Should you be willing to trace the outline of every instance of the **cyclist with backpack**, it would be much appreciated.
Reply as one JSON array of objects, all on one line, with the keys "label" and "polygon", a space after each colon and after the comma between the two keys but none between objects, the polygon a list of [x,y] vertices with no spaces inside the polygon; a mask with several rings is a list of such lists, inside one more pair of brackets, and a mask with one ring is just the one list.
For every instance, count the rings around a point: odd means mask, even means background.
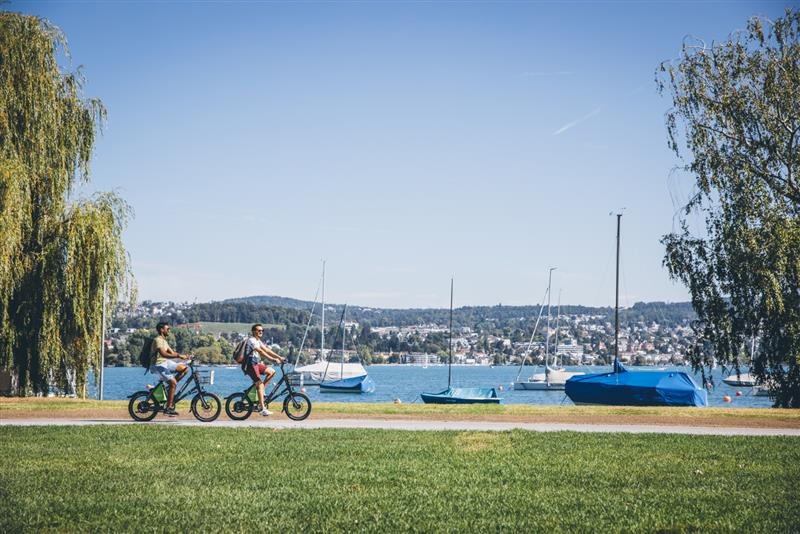
[{"label": "cyclist with backpack", "polygon": [[[264,344],[260,339],[263,333],[263,328],[261,324],[254,324],[251,329],[251,336],[247,339],[244,352],[245,356],[242,363],[242,369],[245,374],[251,378],[256,386],[258,392],[259,414],[263,416],[268,416],[273,414],[268,410],[264,404],[264,395],[266,387],[276,372],[270,367],[261,361],[261,357],[273,363],[283,363],[284,359]],[[262,374],[265,378],[262,381]]]},{"label": "cyclist with backpack", "polygon": [[158,334],[151,342],[150,351],[150,361],[153,362],[150,368],[150,373],[157,374],[168,384],[168,397],[165,413],[170,416],[178,416],[174,406],[174,396],[177,384],[181,380],[188,370],[188,368],[185,364],[176,362],[176,360],[185,360],[190,357],[186,355],[182,355],[171,348],[168,343],[167,338],[170,328],[169,323],[163,322],[159,322],[156,327]]}]

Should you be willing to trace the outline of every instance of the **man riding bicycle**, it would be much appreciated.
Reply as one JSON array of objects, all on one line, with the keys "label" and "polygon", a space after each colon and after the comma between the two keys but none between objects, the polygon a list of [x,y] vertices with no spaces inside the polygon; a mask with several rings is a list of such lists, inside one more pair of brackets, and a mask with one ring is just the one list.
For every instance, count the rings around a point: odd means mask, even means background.
[{"label": "man riding bicycle", "polygon": [[[261,324],[254,324],[251,329],[251,336],[248,338],[245,350],[246,356],[242,365],[243,372],[251,378],[257,389],[258,395],[258,403],[259,415],[266,416],[272,415],[272,412],[267,409],[264,403],[264,395],[266,387],[276,372],[270,367],[261,361],[261,357],[273,363],[282,363],[286,360],[266,346],[260,339],[263,334],[263,328]],[[262,382],[262,376],[265,377]]]},{"label": "man riding bicycle", "polygon": [[178,416],[174,406],[174,397],[178,381],[180,381],[186,373],[188,368],[185,364],[176,362],[176,360],[185,360],[190,357],[186,355],[182,355],[171,348],[168,343],[167,338],[170,328],[169,323],[163,322],[159,322],[156,327],[158,334],[152,341],[150,352],[151,354],[151,362],[154,362],[149,369],[151,373],[160,375],[161,379],[168,384],[168,398],[165,413],[170,416]]}]

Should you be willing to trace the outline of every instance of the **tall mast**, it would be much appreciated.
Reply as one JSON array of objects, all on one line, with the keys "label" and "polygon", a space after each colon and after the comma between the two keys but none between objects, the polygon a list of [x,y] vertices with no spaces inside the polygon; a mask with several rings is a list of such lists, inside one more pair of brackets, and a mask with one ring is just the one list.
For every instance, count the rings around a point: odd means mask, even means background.
[{"label": "tall mast", "polygon": [[527,347],[517,375],[515,381],[519,380],[521,373],[526,362],[528,356],[531,352],[532,343],[544,310],[544,302],[547,296],[549,289],[547,289],[542,299],[539,312]]},{"label": "tall mast", "polygon": [[347,305],[345,302],[342,319],[342,352],[340,374],[340,380],[344,378],[344,369],[345,347],[345,329],[346,313]]},{"label": "tall mast", "polygon": [[320,353],[321,358],[325,359],[324,350],[325,330],[325,260],[323,260],[322,279],[321,304],[321,355]]},{"label": "tall mast", "polygon": [[450,388],[451,382],[452,351],[452,336],[453,314],[453,278],[451,278],[450,318],[449,319],[449,349],[448,372],[448,389]]},{"label": "tall mast", "polygon": [[548,287],[547,296],[547,319],[546,340],[545,344],[546,350],[544,359],[545,371],[546,376],[549,375],[548,361],[549,353],[550,322],[551,314],[551,287],[552,271],[557,268],[550,268],[549,271]]},{"label": "tall mast", "polygon": [[561,289],[559,289],[559,294],[557,304],[557,314],[555,332],[554,355],[554,365],[559,365],[563,364],[563,361],[559,359],[558,364],[555,362],[559,355],[558,350],[559,346],[560,320],[560,311],[561,293]]},{"label": "tall mast", "polygon": [[622,213],[617,214],[617,225],[616,248],[616,278],[615,301],[615,363],[614,367],[615,373],[618,369],[619,355],[619,269],[620,247],[620,231],[621,219]]}]

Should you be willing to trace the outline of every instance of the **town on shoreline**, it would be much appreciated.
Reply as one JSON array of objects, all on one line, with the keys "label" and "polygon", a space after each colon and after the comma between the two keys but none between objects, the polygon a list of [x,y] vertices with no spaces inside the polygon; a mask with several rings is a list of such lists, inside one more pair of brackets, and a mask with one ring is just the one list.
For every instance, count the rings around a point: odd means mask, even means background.
[{"label": "town on shoreline", "polygon": [[[341,305],[326,305],[325,348],[320,353],[321,337],[318,305],[313,316],[314,303],[279,297],[251,297],[211,303],[190,303],[145,301],[133,306],[119,305],[113,314],[112,325],[104,340],[106,366],[137,365],[136,356],[158,321],[165,320],[173,324],[173,343],[179,352],[192,352],[203,364],[229,364],[233,348],[255,322],[265,324],[264,338],[275,350],[299,363],[308,363],[321,357],[334,361],[360,361],[365,364],[434,365],[448,363],[450,341],[447,309],[392,310],[349,306],[344,321]],[[578,306],[552,307],[549,321],[543,312],[541,306],[497,306],[464,307],[455,309],[452,339],[452,364],[457,365],[541,365],[545,357],[562,365],[609,365],[613,359],[614,339],[613,309]],[[659,303],[642,303],[620,310],[620,360],[631,365],[685,365],[695,337],[690,323],[696,318],[689,303]]]}]

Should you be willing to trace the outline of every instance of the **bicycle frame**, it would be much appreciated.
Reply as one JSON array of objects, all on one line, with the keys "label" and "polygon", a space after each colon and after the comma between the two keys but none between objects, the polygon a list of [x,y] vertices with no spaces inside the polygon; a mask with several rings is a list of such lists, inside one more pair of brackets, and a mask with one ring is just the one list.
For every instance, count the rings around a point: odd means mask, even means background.
[{"label": "bicycle frame", "polygon": [[[282,377],[277,381],[272,389],[269,394],[265,396],[265,403],[267,406],[271,402],[287,394],[294,392],[285,374],[281,368],[282,373]],[[283,388],[278,391],[282,386]]]},{"label": "bicycle frame", "polygon": [[[194,393],[205,393],[205,391],[202,387],[197,376],[193,363],[191,361],[187,364],[190,371],[190,377],[178,388],[176,387],[173,404],[176,404],[180,401],[188,397]],[[165,388],[169,387],[168,383],[165,383]],[[164,392],[168,395],[168,390]],[[187,390],[191,386],[191,388]]]},{"label": "bicycle frame", "polygon": [[[265,390],[264,401],[265,406],[267,406],[272,402],[288,394],[293,394],[294,390],[291,385],[284,369],[284,364],[280,365],[282,376],[275,382],[268,395]],[[257,385],[253,384],[244,390],[245,395],[251,388]]]}]

